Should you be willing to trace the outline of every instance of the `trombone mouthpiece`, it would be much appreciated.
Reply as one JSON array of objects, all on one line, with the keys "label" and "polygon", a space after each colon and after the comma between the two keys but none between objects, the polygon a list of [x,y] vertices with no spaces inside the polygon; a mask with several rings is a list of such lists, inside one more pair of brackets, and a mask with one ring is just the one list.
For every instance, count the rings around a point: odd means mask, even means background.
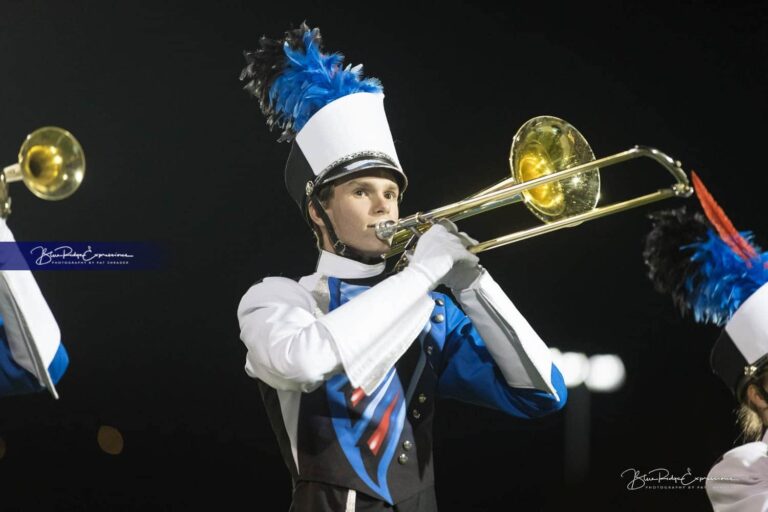
[{"label": "trombone mouthpiece", "polygon": [[397,231],[397,222],[392,220],[388,220],[386,221],[381,221],[372,226],[375,228],[376,235],[380,240],[389,242]]}]

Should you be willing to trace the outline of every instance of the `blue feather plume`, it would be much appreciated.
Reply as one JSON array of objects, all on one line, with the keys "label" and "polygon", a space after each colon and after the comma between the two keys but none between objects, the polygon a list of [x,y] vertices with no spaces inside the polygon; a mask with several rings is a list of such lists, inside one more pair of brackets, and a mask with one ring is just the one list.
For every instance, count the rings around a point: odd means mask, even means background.
[{"label": "blue feather plume", "polygon": [[277,115],[275,124],[295,134],[299,132],[310,118],[325,105],[339,98],[358,92],[381,93],[383,89],[381,82],[375,78],[362,78],[362,65],[342,67],[344,58],[342,54],[336,53],[328,55],[321,52],[318,42],[319,30],[316,28],[306,32],[303,37],[304,47],[293,48],[287,42],[283,45],[286,61],[284,70],[274,81],[269,91],[269,98]]},{"label": "blue feather plume", "polygon": [[711,323],[722,326],[726,323],[740,306],[759,288],[768,281],[768,252],[762,252],[753,242],[753,234],[748,231],[740,233],[755,249],[759,255],[748,263],[733,251],[713,230],[709,229],[705,240],[682,247],[681,249],[692,248],[694,252],[689,259],[697,270],[687,278],[685,283],[687,300],[697,322]]}]

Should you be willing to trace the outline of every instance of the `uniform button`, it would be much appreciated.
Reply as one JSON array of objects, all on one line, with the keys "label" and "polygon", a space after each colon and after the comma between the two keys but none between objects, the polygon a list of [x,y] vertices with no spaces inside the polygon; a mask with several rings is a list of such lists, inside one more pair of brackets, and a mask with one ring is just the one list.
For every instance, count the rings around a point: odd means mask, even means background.
[{"label": "uniform button", "polygon": [[426,395],[422,393],[423,394],[419,394],[418,398],[418,402],[421,403],[425,403],[427,399],[427,397]]},{"label": "uniform button", "polygon": [[433,347],[430,345],[428,345],[425,350],[426,350],[427,354],[430,355],[433,353]]},{"label": "uniform button", "polygon": [[398,458],[398,462],[401,464],[406,464],[408,460],[408,456],[404,453],[401,453]]},{"label": "uniform button", "polygon": [[438,306],[444,306],[444,301],[441,299],[436,299],[435,302]]},{"label": "uniform button", "polygon": [[415,408],[412,412],[412,414],[415,419],[419,419],[421,415],[419,411],[416,409]]},{"label": "uniform button", "polygon": [[444,315],[442,314],[438,314],[433,317],[433,321],[436,323],[442,323],[445,319]]},{"label": "uniform button", "polygon": [[408,440],[407,440],[403,442],[403,447],[406,451],[410,450],[413,446],[412,442]]}]

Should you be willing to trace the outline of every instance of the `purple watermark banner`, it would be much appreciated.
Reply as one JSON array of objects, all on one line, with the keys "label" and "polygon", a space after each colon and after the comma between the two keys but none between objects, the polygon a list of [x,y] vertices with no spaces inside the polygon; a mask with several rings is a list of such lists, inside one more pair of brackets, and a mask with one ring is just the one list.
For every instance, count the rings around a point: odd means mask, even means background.
[{"label": "purple watermark banner", "polygon": [[17,242],[0,242],[0,271],[23,270],[37,271],[42,270],[143,270],[159,269],[164,266],[165,257],[164,252],[158,244],[147,242],[78,242],[56,241],[19,241]]}]

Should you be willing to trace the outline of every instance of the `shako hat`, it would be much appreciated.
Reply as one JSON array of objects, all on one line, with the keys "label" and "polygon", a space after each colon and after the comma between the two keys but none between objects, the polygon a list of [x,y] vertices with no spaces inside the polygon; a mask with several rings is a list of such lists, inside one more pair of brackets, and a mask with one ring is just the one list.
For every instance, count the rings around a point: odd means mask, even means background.
[{"label": "shako hat", "polygon": [[338,178],[373,169],[389,169],[398,182],[401,194],[407,186],[407,179],[399,162],[383,105],[383,86],[377,78],[362,78],[362,65],[343,67],[344,56],[340,53],[324,54],[319,28],[311,29],[303,22],[298,29],[287,30],[283,39],[276,40],[262,37],[257,50],[244,52],[247,63],[239,78],[247,83],[244,88],[258,99],[270,129],[277,127],[283,131],[278,141],[291,141],[292,145],[285,168],[285,183],[289,193],[308,222],[308,202],[317,188]]}]

